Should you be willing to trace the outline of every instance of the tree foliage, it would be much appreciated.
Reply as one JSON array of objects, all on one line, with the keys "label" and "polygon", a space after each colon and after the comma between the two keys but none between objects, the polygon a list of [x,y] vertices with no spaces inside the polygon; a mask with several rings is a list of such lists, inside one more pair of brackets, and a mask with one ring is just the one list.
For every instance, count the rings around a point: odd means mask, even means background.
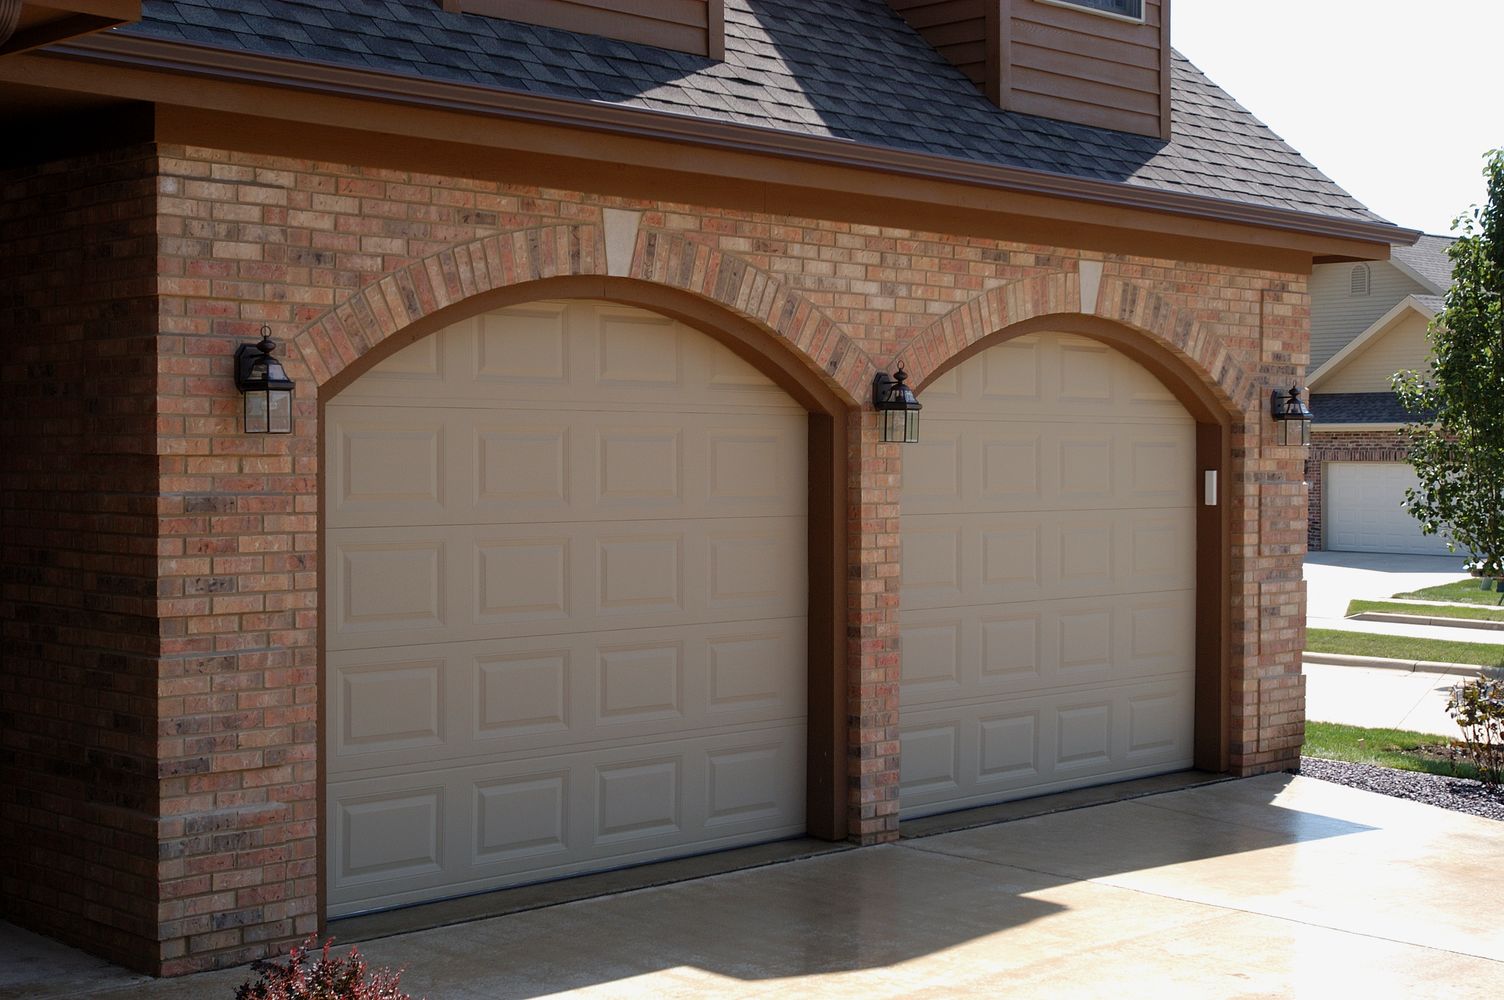
[{"label": "tree foliage", "polygon": [[1418,488],[1407,491],[1405,508],[1420,521],[1425,534],[1445,533],[1453,551],[1471,552],[1476,570],[1484,576],[1504,577],[1504,150],[1494,150],[1486,156],[1487,203],[1459,217],[1452,227],[1461,234],[1449,250],[1454,282],[1428,334],[1433,352],[1428,373],[1402,372],[1395,376],[1395,389],[1405,407],[1413,413],[1435,414],[1428,421],[1410,426],[1410,459],[1419,479]]}]

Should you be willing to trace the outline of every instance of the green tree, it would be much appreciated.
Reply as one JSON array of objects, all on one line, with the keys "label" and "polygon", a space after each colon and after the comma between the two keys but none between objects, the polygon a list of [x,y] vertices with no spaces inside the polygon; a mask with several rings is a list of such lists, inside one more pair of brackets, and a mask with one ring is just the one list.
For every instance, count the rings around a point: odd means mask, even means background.
[{"label": "green tree", "polygon": [[1504,150],[1493,150],[1486,156],[1487,203],[1459,217],[1452,227],[1462,233],[1449,250],[1454,282],[1428,334],[1433,353],[1428,373],[1402,372],[1395,376],[1394,387],[1408,411],[1435,415],[1409,428],[1410,460],[1419,478],[1418,488],[1407,491],[1405,506],[1428,534],[1446,533],[1451,550],[1471,553],[1479,574],[1504,579],[1504,307]]}]

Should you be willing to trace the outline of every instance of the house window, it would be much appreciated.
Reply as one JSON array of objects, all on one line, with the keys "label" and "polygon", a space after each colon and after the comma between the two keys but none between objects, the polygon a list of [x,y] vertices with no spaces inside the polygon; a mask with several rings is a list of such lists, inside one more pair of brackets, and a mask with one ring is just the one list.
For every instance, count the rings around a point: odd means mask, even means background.
[{"label": "house window", "polygon": [[1143,20],[1144,0],[1051,0],[1051,2],[1098,11],[1136,20]]},{"label": "house window", "polygon": [[1365,264],[1357,264],[1352,269],[1350,283],[1350,295],[1355,296],[1367,296],[1370,292],[1370,279],[1371,275],[1370,268]]}]

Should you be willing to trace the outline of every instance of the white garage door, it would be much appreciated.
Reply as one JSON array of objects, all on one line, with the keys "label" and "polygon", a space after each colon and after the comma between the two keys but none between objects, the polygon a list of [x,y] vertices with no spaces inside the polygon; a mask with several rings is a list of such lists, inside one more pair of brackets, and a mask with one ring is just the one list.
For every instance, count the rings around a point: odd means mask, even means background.
[{"label": "white garage door", "polygon": [[1418,482],[1412,467],[1405,463],[1335,462],[1324,467],[1326,533],[1325,545],[1328,550],[1436,555],[1448,555],[1443,537],[1422,535],[1418,521],[1401,507],[1407,488],[1415,487]]},{"label": "white garage door", "polygon": [[902,506],[902,815],[909,817],[1187,767],[1192,763],[1194,695],[1195,424],[1179,403],[1145,369],[1099,342],[1065,335],[1035,335],[1006,342],[969,359],[923,391],[922,443],[905,447]]},{"label": "white garage door", "polygon": [[799,834],[805,829],[807,414],[782,391],[709,337],[660,316],[606,303],[549,303],[502,310],[463,322],[401,350],[339,395],[326,409],[327,789],[329,913],[335,916]]}]

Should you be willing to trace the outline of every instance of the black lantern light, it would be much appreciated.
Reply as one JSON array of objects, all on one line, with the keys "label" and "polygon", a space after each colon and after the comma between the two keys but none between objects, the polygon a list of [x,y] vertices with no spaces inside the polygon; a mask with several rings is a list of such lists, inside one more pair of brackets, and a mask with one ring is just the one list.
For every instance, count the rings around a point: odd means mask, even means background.
[{"label": "black lantern light", "polygon": [[887,442],[918,443],[919,411],[923,408],[906,383],[907,374],[900,365],[893,376],[880,372],[874,377],[873,394],[874,407],[882,416],[882,441]]},{"label": "black lantern light", "polygon": [[1308,446],[1310,439],[1310,432],[1313,416],[1306,402],[1301,399],[1301,389],[1293,386],[1285,397],[1277,390],[1271,393],[1271,407],[1273,419],[1280,425],[1280,443],[1285,446]]},{"label": "black lantern light", "polygon": [[277,345],[270,338],[270,328],[262,327],[262,341],[256,344],[240,344],[235,355],[235,382],[244,399],[244,429],[246,433],[286,434],[292,432],[292,402],[295,385],[287,376],[281,362],[271,355]]}]

